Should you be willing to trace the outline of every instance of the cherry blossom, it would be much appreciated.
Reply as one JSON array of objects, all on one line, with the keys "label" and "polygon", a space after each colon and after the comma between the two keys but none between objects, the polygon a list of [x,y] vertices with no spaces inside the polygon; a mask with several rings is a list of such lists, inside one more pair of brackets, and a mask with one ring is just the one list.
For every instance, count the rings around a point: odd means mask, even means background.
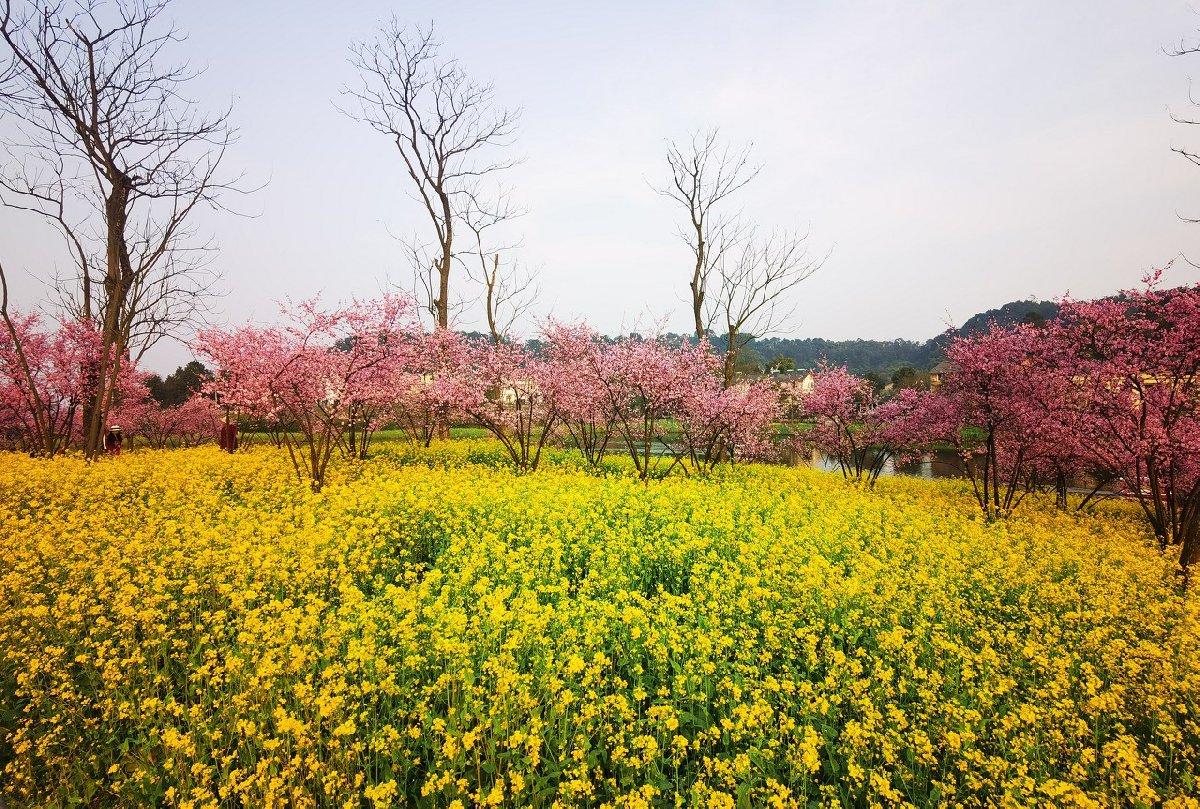
[{"label": "cherry blossom", "polygon": [[1109,298],[1090,301],[1066,300],[1035,355],[1042,372],[1070,391],[1057,415],[1061,430],[1075,434],[1077,450],[1092,468],[1124,482],[1125,492],[1139,503],[1163,547],[1178,545],[1183,568],[1200,558],[1200,285],[1160,290],[1161,272],[1146,277],[1143,287]]},{"label": "cherry blossom", "polygon": [[53,328],[46,328],[40,315],[13,314],[12,329],[0,330],[0,428],[16,432],[26,450],[34,454],[52,456],[65,450],[79,437],[84,406],[90,399],[94,384],[88,369],[97,367],[101,344],[98,331],[87,321],[67,321]]},{"label": "cherry blossom", "polygon": [[[353,428],[367,433],[377,425],[374,415],[390,397],[397,374],[393,367],[411,359],[416,329],[416,308],[409,298],[389,294],[373,301],[358,301],[327,311],[314,300],[280,307],[284,325],[269,327],[248,326],[232,330],[211,329],[199,334],[194,349],[218,367],[218,374],[205,388],[221,404],[257,418],[279,421],[285,428],[280,433],[299,477],[307,477],[315,491],[321,488],[330,457],[339,445],[352,454],[358,454],[344,443],[344,434]],[[367,444],[365,435],[356,445],[364,452]]]}]

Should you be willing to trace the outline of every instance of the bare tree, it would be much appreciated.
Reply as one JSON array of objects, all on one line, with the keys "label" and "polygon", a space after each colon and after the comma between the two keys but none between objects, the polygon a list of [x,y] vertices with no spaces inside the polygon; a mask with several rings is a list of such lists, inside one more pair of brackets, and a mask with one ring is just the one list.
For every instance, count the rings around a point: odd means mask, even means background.
[{"label": "bare tree", "polygon": [[484,200],[478,193],[472,193],[463,214],[463,223],[474,239],[474,247],[469,255],[460,256],[469,278],[481,286],[485,318],[492,341],[496,344],[508,339],[516,323],[529,312],[540,292],[536,284],[536,272],[524,270],[514,259],[503,260],[521,246],[519,242],[491,243],[491,231],[523,215],[525,211],[515,208],[505,193],[500,192],[494,201]]},{"label": "bare tree", "polygon": [[[170,206],[162,198],[148,205],[141,220],[135,224],[127,220],[125,236],[131,281],[117,317],[130,361],[137,363],[148,349],[165,337],[176,336],[203,321],[212,299],[218,294],[219,275],[210,266],[217,249],[212,239],[201,239],[196,230],[182,221],[188,214],[179,206],[191,201],[172,196]],[[64,237],[71,260],[71,271],[50,278],[51,290],[61,311],[75,319],[92,319],[105,310],[107,300],[105,246],[96,226],[103,217],[103,209],[79,193],[90,181],[86,175],[70,177],[66,174],[67,162],[55,155],[52,172],[44,162],[28,161],[16,170],[0,174],[0,203],[12,209],[34,212],[50,221]],[[37,157],[50,158],[47,151]],[[208,187],[216,194],[216,183]]]},{"label": "bare tree", "polygon": [[485,300],[485,312],[491,337],[495,343],[510,339],[517,323],[529,314],[541,291],[537,283],[538,273],[536,269],[528,269],[515,262],[502,266],[500,253],[492,253],[492,264],[483,277]]},{"label": "bare tree", "polygon": [[787,293],[818,270],[824,263],[825,257],[814,258],[809,255],[806,244],[807,235],[789,231],[774,231],[761,238],[754,229],[748,229],[739,244],[736,254],[727,256],[717,267],[718,290],[712,299],[709,318],[720,322],[726,330],[727,347],[724,359],[724,380],[727,387],[734,383],[738,355],[751,339],[768,335],[777,330],[794,313],[794,306],[789,304]]},{"label": "bare tree", "polygon": [[[427,316],[434,327],[438,326],[439,316],[438,293],[440,260],[432,255],[428,244],[417,238],[401,239],[402,249],[412,273],[412,282],[409,289],[420,306],[420,312],[423,318]],[[455,322],[460,311],[465,308],[465,302],[460,299],[447,304],[446,321],[448,325]]]},{"label": "bare tree", "polygon": [[0,99],[10,99],[16,95],[16,84],[15,79],[17,66],[16,61],[11,53],[8,53],[3,56],[3,61],[0,61]]},{"label": "bare tree", "polygon": [[723,208],[731,196],[756,178],[762,167],[751,163],[752,143],[738,148],[722,143],[716,129],[693,134],[688,144],[668,143],[667,157],[671,182],[657,190],[686,209],[688,220],[679,233],[691,250],[694,259],[689,287],[696,338],[701,340],[716,327],[725,327],[727,340],[724,368],[725,385],[733,384],[738,357],[748,341],[778,329],[792,313],[786,294],[818,269],[825,259],[811,259],[806,249],[806,236],[780,230],[760,238],[755,228]]},{"label": "bare tree", "polygon": [[412,184],[412,190],[426,212],[434,239],[430,249],[418,243],[408,246],[418,278],[428,279],[429,304],[438,328],[450,327],[450,278],[455,259],[455,233],[479,180],[516,164],[514,160],[489,157],[496,148],[509,145],[519,112],[496,107],[492,85],[475,83],[455,61],[441,58],[432,28],[408,28],[394,18],[374,38],[351,47],[351,63],[360,71],[360,86],[343,91],[356,108],[346,113],[388,137],[396,146]]},{"label": "bare tree", "polygon": [[28,0],[19,4],[0,0],[0,35],[11,59],[12,73],[0,103],[16,122],[21,137],[7,144],[12,166],[0,179],[0,198],[6,206],[37,214],[59,230],[67,242],[75,270],[53,284],[68,314],[97,322],[103,340],[90,399],[85,409],[84,451],[97,454],[121,365],[163,337],[194,321],[202,313],[214,279],[206,267],[212,244],[197,241],[189,220],[201,207],[219,208],[221,192],[235,190],[238,178],[220,179],[221,163],[234,134],[225,112],[203,115],[183,93],[197,73],[185,64],[163,64],[167,51],[183,38],[164,16],[169,0]]},{"label": "bare tree", "polygon": [[688,222],[680,228],[680,236],[692,251],[694,262],[689,284],[696,337],[702,340],[710,326],[705,317],[710,277],[727,252],[744,238],[744,227],[738,219],[721,210],[723,202],[756,177],[760,168],[750,163],[752,144],[736,148],[720,143],[718,130],[712,130],[694,133],[688,143],[668,142],[667,161],[671,175],[668,184],[655,190],[681,205],[687,212]]}]

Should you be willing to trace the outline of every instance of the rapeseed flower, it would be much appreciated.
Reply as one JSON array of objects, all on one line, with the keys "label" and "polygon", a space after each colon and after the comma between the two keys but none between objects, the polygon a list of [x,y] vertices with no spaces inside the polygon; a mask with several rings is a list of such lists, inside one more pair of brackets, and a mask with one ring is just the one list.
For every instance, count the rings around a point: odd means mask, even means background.
[{"label": "rapeseed flower", "polygon": [[421,451],[383,444],[373,460],[337,464],[320,493],[298,483],[286,457],[265,447],[231,455],[212,448],[132,453],[93,463],[0,456],[0,792],[12,806],[78,803],[187,806],[520,806],[1073,805],[1194,805],[1200,790],[1200,609],[1131,510],[1115,502],[1078,514],[1032,498],[1007,522],[988,523],[960,484],[889,478],[868,491],[816,470],[755,466],[643,483],[618,461],[596,472],[553,453],[537,473],[514,476],[487,442],[450,442]]}]

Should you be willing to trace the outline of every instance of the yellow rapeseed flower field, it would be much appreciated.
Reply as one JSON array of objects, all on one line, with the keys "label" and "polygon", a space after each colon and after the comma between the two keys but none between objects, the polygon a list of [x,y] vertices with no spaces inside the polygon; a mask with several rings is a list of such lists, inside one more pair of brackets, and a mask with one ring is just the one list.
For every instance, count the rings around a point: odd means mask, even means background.
[{"label": "yellow rapeseed flower field", "polygon": [[0,456],[0,792],[10,805],[329,806],[469,806],[1200,805],[1200,611],[1195,594],[1181,595],[1170,560],[1153,549],[1137,516],[1117,503],[1080,516],[1031,500],[1009,521],[988,524],[958,484],[889,478],[868,492],[819,471],[758,466],[641,483],[614,464],[605,474],[588,473],[563,455],[524,477],[498,467],[494,445],[458,441],[420,453],[386,446],[369,462],[342,462],[320,494],[296,480],[284,455],[265,447],[231,456],[210,448],[129,454],[95,463]]}]

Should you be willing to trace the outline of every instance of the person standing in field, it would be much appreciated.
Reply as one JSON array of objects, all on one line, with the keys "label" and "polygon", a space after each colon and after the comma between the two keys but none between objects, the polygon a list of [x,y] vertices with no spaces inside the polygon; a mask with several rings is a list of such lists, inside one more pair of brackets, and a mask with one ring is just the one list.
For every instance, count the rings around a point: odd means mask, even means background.
[{"label": "person standing in field", "polygon": [[231,422],[227,416],[221,427],[219,438],[219,445],[221,449],[231,453],[236,452],[238,445],[238,429],[236,423]]},{"label": "person standing in field", "polygon": [[123,442],[122,428],[118,425],[111,425],[104,438],[104,449],[107,454],[120,455]]}]

